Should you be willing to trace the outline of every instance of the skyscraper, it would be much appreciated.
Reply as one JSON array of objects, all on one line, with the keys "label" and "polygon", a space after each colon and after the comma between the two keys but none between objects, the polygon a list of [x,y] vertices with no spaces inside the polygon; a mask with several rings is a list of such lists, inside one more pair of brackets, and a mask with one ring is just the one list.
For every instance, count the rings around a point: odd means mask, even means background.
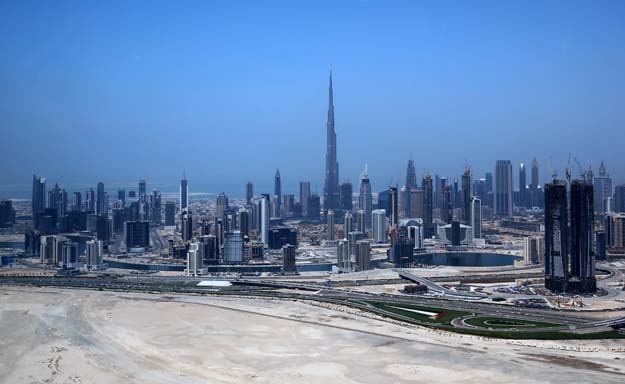
[{"label": "skyscraper", "polygon": [[276,213],[275,217],[281,217],[282,196],[281,191],[281,179],[279,169],[277,169],[276,172],[274,180],[274,196],[276,197],[275,208]]},{"label": "skyscraper", "polygon": [[413,188],[410,193],[410,203],[411,211],[407,218],[423,218],[424,216],[423,208],[424,202],[424,193],[423,189],[419,188]]},{"label": "skyscraper", "polygon": [[308,198],[308,218],[316,221],[320,219],[320,215],[321,209],[320,202],[321,200],[319,196],[315,193]]},{"label": "skyscraper", "polygon": [[162,203],[161,194],[159,190],[155,189],[152,194],[151,211],[151,219],[152,223],[157,225],[161,225],[162,219]]},{"label": "skyscraper", "polygon": [[231,231],[226,234],[226,237],[224,247],[224,263],[229,264],[237,264],[243,262],[243,240],[240,231]]},{"label": "skyscraper", "polygon": [[86,192],[85,201],[86,199],[86,209],[88,212],[92,212],[92,213],[96,211],[96,202],[95,193],[92,187],[90,190]]},{"label": "skyscraper", "polygon": [[434,177],[433,194],[434,192],[433,208],[440,208],[442,204],[442,191],[443,181],[439,175],[435,175]]},{"label": "skyscraper", "polygon": [[461,179],[462,181],[462,197],[463,207],[464,221],[467,225],[471,225],[471,219],[472,215],[471,206],[473,194],[472,191],[471,172],[470,168],[467,167],[464,172]]},{"label": "skyscraper", "polygon": [[403,212],[406,217],[411,217],[412,208],[411,201],[411,194],[412,190],[417,188],[417,182],[414,161],[410,159],[407,166],[405,187],[404,194],[402,197],[402,208]]},{"label": "skyscraper", "polygon": [[107,213],[107,211],[108,207],[106,207],[105,198],[104,185],[101,181],[97,184],[96,195],[96,213],[99,215],[103,215]]},{"label": "skyscraper", "polygon": [[408,162],[407,168],[406,181],[406,186],[412,188],[416,188],[417,186],[417,181],[415,167],[414,162],[411,158]]},{"label": "skyscraper", "polygon": [[442,194],[441,219],[448,224],[452,223],[453,217],[452,193],[452,189],[450,185],[446,185],[443,187]]},{"label": "skyscraper", "polygon": [[327,213],[327,241],[331,241],[335,240],[335,227],[334,229],[335,221],[335,215],[333,210],[328,210]]},{"label": "skyscraper", "polygon": [[182,211],[181,218],[182,240],[186,242],[186,241],[190,241],[193,237],[193,224],[192,213],[186,208]]},{"label": "skyscraper", "polygon": [[72,210],[75,211],[82,211],[82,196],[80,192],[75,192],[73,193],[72,206]]},{"label": "skyscraper", "polygon": [[140,180],[139,183],[139,187],[138,185],[139,191],[139,196],[144,195],[146,195],[147,191],[146,180]]},{"label": "skyscraper", "polygon": [[185,173],[184,175],[183,173],[183,177],[180,183],[180,209],[181,211],[186,208],[188,207],[188,184]]},{"label": "skyscraper", "polygon": [[570,235],[571,243],[570,274],[572,278],[568,283],[568,291],[592,292],[596,290],[595,269],[595,259],[593,243],[594,229],[593,186],[588,184],[584,181],[575,181],[571,182],[570,199]]},{"label": "skyscraper", "polygon": [[594,265],[594,251],[592,241],[594,220],[593,211],[593,187],[584,181],[572,181],[570,191],[570,205],[567,196],[567,185],[562,181],[555,180],[551,183],[546,185],[545,192],[545,287],[551,291],[576,293],[581,292],[591,292],[596,290],[596,285]]},{"label": "skyscraper", "polygon": [[520,162],[519,173],[519,188],[520,202],[522,207],[529,208],[530,202],[529,204],[528,193],[526,175],[526,168],[524,162]]},{"label": "skyscraper", "polygon": [[390,226],[397,229],[399,221],[398,202],[398,192],[396,187],[389,187],[389,205],[388,209],[390,212]]},{"label": "skyscraper", "polygon": [[103,261],[103,245],[102,241],[93,239],[86,242],[86,256],[85,265],[88,270],[96,270],[102,267]]},{"label": "skyscraper", "polygon": [[339,166],[337,160],[336,135],[335,131],[334,118],[333,91],[332,75],[330,72],[329,98],[329,102],[327,128],[327,141],[326,164],[326,169],[324,189],[324,210],[339,208],[339,193],[338,189],[339,179]]},{"label": "skyscraper", "polygon": [[175,220],[176,206],[174,201],[167,201],[165,205],[165,226],[174,226],[175,224]]},{"label": "skyscraper", "polygon": [[356,224],[357,222],[356,229],[357,231],[362,233],[365,234],[366,230],[366,218],[365,211],[361,209],[359,209],[356,214]]},{"label": "skyscraper", "polygon": [[124,206],[126,201],[126,193],[125,189],[118,189],[118,200],[122,202],[122,206]]},{"label": "skyscraper", "polygon": [[253,186],[252,182],[248,182],[246,186],[246,205],[250,205],[253,195]]},{"label": "skyscraper", "polygon": [[469,224],[473,230],[473,237],[478,239],[482,237],[481,230],[481,201],[478,197],[473,197],[471,203],[471,216]]},{"label": "skyscraper", "polygon": [[347,239],[347,234],[345,235],[346,239],[338,241],[337,246],[337,266],[341,272],[351,272],[351,260],[349,250],[349,243]]},{"label": "skyscraper", "polygon": [[203,252],[204,248],[202,247],[201,243],[197,242],[191,242],[187,251],[187,261],[186,276],[198,276],[202,274],[203,264]]},{"label": "skyscraper", "polygon": [[612,180],[608,173],[607,173],[605,165],[602,160],[599,169],[599,175],[594,177],[593,181],[594,189],[594,210],[599,213],[604,213],[604,203],[606,198],[612,197]]},{"label": "skyscraper", "polygon": [[56,184],[48,193],[48,198],[47,207],[53,209],[57,210],[57,219],[59,219],[67,213],[67,195],[66,191],[62,189]]},{"label": "skyscraper", "polygon": [[486,199],[484,205],[493,208],[493,202],[494,198],[493,193],[493,173],[491,172],[487,172],[484,176],[484,181],[486,189]]},{"label": "skyscraper", "polygon": [[460,201],[460,196],[458,179],[454,178],[453,188],[452,197],[451,202],[452,200],[452,207],[453,209],[462,207],[461,206]]},{"label": "skyscraper", "polygon": [[370,180],[369,181],[367,166],[365,166],[365,169],[361,175],[360,185],[359,202],[359,209],[363,209],[365,216],[365,229],[371,228],[371,213],[373,207]]},{"label": "skyscraper", "polygon": [[33,224],[34,224],[37,213],[44,211],[46,204],[46,179],[41,177],[37,177],[33,174],[32,202],[32,212]]},{"label": "skyscraper", "polygon": [[259,224],[261,239],[262,243],[267,247],[269,243],[269,237],[270,215],[270,209],[269,205],[271,200],[267,194],[262,194],[259,201],[260,222]]},{"label": "skyscraper", "polygon": [[530,186],[531,202],[531,206],[538,207],[542,206],[541,202],[542,200],[541,196],[539,196],[540,191],[539,190],[539,174],[538,163],[536,159],[537,158],[533,158],[531,166],[531,182]]},{"label": "skyscraper", "polygon": [[382,243],[386,242],[386,213],[384,209],[377,209],[372,211],[372,236],[373,240],[377,243]]},{"label": "skyscraper", "polygon": [[356,271],[364,271],[370,269],[371,249],[371,245],[370,241],[366,240],[356,240],[355,259],[355,266]]},{"label": "skyscraper", "polygon": [[423,178],[422,184],[423,194],[423,213],[424,233],[424,237],[429,238],[434,235],[433,216],[433,185],[431,176],[427,173]]},{"label": "skyscraper", "polygon": [[218,195],[218,196],[216,200],[215,217],[219,218],[223,218],[225,213],[229,206],[229,201],[227,196],[223,192]]},{"label": "skyscraper", "polygon": [[621,185],[619,185],[615,187],[614,199],[614,207],[615,207],[614,211],[618,213],[622,213],[625,212],[625,184]]},{"label": "skyscraper", "polygon": [[343,233],[344,238],[347,238],[348,234],[353,230],[353,216],[351,211],[346,211],[345,214],[344,218]]},{"label": "skyscraper", "polygon": [[124,234],[125,244],[127,249],[134,248],[140,248],[147,249],[150,243],[150,239],[149,222],[145,221],[127,221],[124,225]]},{"label": "skyscraper", "polygon": [[513,201],[512,166],[510,160],[497,160],[495,170],[494,201],[494,214],[500,217],[510,217],[513,213]]},{"label": "skyscraper", "polygon": [[353,203],[352,199],[353,191],[352,183],[348,181],[344,181],[340,186],[340,206],[341,210],[346,211],[351,211],[353,208]]},{"label": "skyscraper", "polygon": [[283,261],[282,272],[285,274],[290,274],[297,273],[296,260],[296,247],[291,244],[287,244],[282,247]]},{"label": "skyscraper", "polygon": [[302,209],[302,217],[308,217],[309,215],[309,210],[308,201],[310,197],[310,182],[306,181],[300,181],[300,202]]}]

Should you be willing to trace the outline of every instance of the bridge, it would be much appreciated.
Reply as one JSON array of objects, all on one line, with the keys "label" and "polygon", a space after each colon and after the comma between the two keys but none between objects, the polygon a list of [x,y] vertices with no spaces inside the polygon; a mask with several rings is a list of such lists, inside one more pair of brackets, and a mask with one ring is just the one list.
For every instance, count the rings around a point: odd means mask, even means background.
[{"label": "bridge", "polygon": [[470,292],[458,292],[441,286],[428,279],[413,274],[405,271],[404,270],[394,269],[399,275],[403,279],[408,280],[412,282],[424,285],[431,291],[440,295],[466,300],[478,300],[488,297],[483,294],[474,293]]}]

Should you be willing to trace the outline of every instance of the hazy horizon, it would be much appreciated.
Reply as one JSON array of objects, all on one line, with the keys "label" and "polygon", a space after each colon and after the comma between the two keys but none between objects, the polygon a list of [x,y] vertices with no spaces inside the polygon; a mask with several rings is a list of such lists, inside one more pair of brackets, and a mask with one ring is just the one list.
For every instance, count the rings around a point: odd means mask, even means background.
[{"label": "hazy horizon", "polygon": [[539,161],[541,182],[547,182],[554,167],[562,174],[570,153],[596,172],[602,159],[617,185],[625,181],[623,162],[625,78],[624,2],[491,3],[336,2],[198,3],[123,2],[102,4],[78,2],[43,3],[22,1],[0,3],[0,83],[0,124],[4,145],[0,155],[3,171],[0,175],[0,197],[28,197],[33,173],[48,178],[48,187],[57,182],[73,191],[71,186],[120,185],[136,188],[139,178],[174,191],[186,171],[191,192],[225,192],[233,197],[243,196],[246,181],[253,181],[256,193],[272,191],[276,167],[282,172],[283,193],[297,193],[299,180],[311,180],[312,192],[323,193],[328,74],[334,73],[334,97],[340,181],[351,180],[356,192],[359,175],[366,163],[376,193],[390,184],[403,183],[408,159],[414,159],[419,180],[424,172],[458,178],[468,163],[477,178],[494,169],[496,159],[512,160],[515,185],[518,189],[518,162],[525,161],[528,171],[533,157]]}]

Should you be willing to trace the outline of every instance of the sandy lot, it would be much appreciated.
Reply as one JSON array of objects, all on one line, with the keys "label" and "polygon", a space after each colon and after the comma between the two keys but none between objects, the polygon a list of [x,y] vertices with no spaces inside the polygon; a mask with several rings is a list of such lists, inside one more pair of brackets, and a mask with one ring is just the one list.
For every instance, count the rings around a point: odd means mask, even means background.
[{"label": "sandy lot", "polygon": [[[441,334],[418,328],[409,328],[373,319],[298,302],[187,296],[173,296],[68,290],[0,287],[0,383],[243,383],[452,383],[621,383],[625,381],[625,353],[609,351],[614,347],[625,347],[624,342],[604,342],[534,343],[533,347],[506,342]],[[597,352],[578,352],[555,349],[577,347],[596,348]]]}]

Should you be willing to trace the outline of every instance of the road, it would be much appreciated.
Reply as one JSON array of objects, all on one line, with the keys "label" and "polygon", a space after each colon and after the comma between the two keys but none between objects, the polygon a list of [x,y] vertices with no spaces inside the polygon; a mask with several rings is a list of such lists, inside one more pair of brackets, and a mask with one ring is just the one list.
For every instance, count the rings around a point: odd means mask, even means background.
[{"label": "road", "polygon": [[197,287],[194,282],[169,282],[165,280],[146,277],[139,277],[134,279],[87,278],[6,278],[0,278],[0,284],[68,287],[92,289],[125,291],[163,292],[194,294],[211,294],[299,299],[343,303],[347,301],[351,304],[367,301],[378,301],[393,304],[407,304],[476,313],[485,316],[518,318],[533,321],[553,322],[563,324],[567,327],[578,328],[625,323],[625,317],[620,313],[606,319],[606,313],[581,312],[522,307],[442,298],[402,296],[366,293],[343,289],[324,287],[320,285],[274,282],[262,282],[255,280],[233,280],[234,286],[230,289],[217,289],[213,287]]}]

